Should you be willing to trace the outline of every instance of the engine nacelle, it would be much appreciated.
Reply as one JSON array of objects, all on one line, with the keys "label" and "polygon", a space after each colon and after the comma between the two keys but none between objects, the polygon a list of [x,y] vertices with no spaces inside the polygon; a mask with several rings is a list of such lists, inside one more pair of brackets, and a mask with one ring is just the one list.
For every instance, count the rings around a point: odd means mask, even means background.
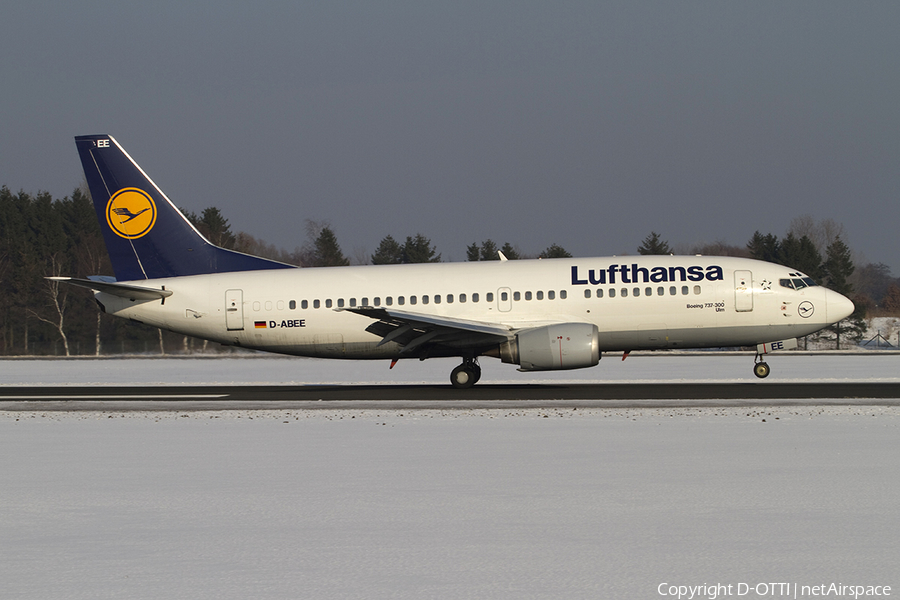
[{"label": "engine nacelle", "polygon": [[521,371],[556,370],[591,367],[597,365],[600,359],[598,328],[594,324],[584,323],[563,323],[526,330],[517,334],[514,340],[503,343],[500,347],[500,356],[503,363],[519,364]]}]

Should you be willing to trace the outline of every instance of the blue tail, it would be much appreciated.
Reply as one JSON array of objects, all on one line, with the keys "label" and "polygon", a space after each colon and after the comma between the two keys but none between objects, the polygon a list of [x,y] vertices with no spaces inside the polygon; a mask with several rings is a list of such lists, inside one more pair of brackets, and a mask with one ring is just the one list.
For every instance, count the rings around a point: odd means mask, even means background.
[{"label": "blue tail", "polygon": [[128,281],[212,273],[289,268],[293,266],[248,255],[214,246],[201,235],[114,139],[106,134],[75,137],[77,147],[117,281]]}]

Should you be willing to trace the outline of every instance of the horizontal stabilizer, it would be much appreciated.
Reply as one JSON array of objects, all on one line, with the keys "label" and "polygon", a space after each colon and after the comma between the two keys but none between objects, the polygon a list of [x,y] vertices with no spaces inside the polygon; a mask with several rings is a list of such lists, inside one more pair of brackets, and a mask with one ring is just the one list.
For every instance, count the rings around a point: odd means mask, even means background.
[{"label": "horizontal stabilizer", "polygon": [[138,300],[162,300],[172,295],[173,291],[157,288],[151,288],[133,285],[102,281],[97,281],[67,277],[48,277],[45,279],[66,283],[125,298],[133,301]]}]

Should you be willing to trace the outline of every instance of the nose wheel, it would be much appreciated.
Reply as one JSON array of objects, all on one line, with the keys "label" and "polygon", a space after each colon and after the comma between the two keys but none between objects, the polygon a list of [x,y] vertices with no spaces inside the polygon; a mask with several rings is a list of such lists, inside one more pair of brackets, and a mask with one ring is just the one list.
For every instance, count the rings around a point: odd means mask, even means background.
[{"label": "nose wheel", "polygon": [[453,369],[450,376],[450,380],[453,387],[459,389],[464,389],[472,387],[481,378],[481,369],[475,359],[466,359],[463,363]]},{"label": "nose wheel", "polygon": [[766,362],[759,360],[759,356],[757,356],[757,360],[754,365],[753,370],[754,374],[760,379],[764,378],[768,376],[770,372],[770,368]]}]

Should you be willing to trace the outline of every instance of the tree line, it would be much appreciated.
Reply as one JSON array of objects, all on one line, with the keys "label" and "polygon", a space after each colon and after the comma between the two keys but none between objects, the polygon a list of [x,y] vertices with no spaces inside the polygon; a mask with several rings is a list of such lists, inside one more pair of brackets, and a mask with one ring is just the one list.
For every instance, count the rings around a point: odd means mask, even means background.
[{"label": "tree line", "polygon": [[[13,193],[5,186],[0,189],[0,283],[4,292],[0,297],[0,355],[85,354],[188,351],[207,347],[205,342],[101,314],[88,291],[47,280],[45,276],[111,274],[112,270],[89,193],[80,187],[62,199],[54,199],[47,193]],[[841,230],[822,233],[822,223],[802,230],[795,223],[784,237],[756,232],[744,247],[730,246],[721,242],[686,249],[682,253],[745,256],[787,265],[852,298],[859,309],[854,317],[858,326],[867,310],[900,315],[900,280],[893,278],[886,264],[866,264],[856,268]],[[199,232],[216,245],[302,267],[342,266],[352,264],[341,248],[336,233],[327,222],[307,221],[307,242],[290,252],[243,232],[233,232],[228,220],[217,207],[209,207],[198,214],[182,210]],[[391,264],[441,262],[442,256],[430,239],[420,232],[404,237],[384,236],[372,254],[357,256],[352,263]],[[489,238],[466,246],[466,260],[476,261],[527,258],[564,258],[573,256],[559,244],[552,244],[535,256],[525,254],[508,241],[499,245]],[[636,248],[640,254],[670,254],[674,249],[654,231]]]}]

